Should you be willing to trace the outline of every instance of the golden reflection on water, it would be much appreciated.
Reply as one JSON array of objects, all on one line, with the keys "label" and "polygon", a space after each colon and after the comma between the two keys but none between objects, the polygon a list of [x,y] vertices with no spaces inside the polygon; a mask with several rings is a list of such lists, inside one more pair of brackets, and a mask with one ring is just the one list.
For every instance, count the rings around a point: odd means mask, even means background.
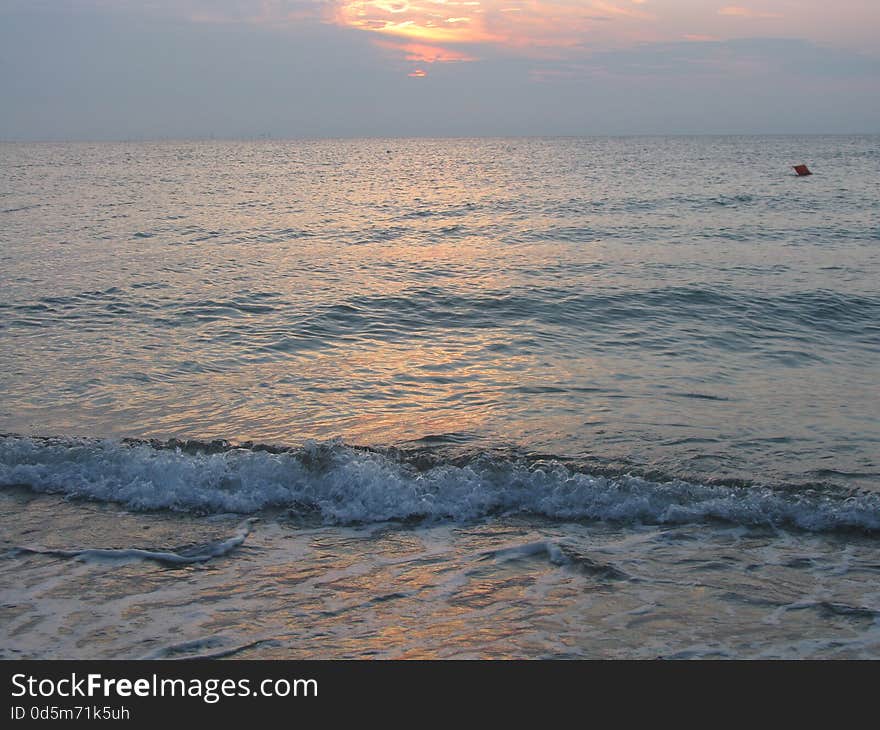
[{"label": "golden reflection on water", "polygon": [[[873,454],[837,448],[876,433],[876,386],[866,349],[871,325],[827,324],[813,311],[829,291],[829,272],[844,264],[847,273],[834,283],[845,310],[872,305],[875,278],[863,248],[820,238],[832,209],[839,227],[871,238],[858,202],[860,176],[836,179],[852,202],[806,207],[786,180],[742,159],[783,155],[782,141],[515,139],[477,140],[351,140],[244,143],[174,143],[137,146],[120,145],[47,147],[20,153],[54,174],[22,173],[20,203],[52,203],[10,216],[0,371],[2,431],[35,434],[210,438],[298,443],[331,437],[375,445],[450,433],[562,454],[593,452],[663,463],[678,474],[683,459],[699,472],[741,477],[822,470],[822,455],[833,452],[847,474],[873,473]],[[759,445],[783,431],[793,447],[782,452]],[[746,313],[756,306],[763,328],[756,331]],[[706,459],[706,438],[724,459]],[[665,176],[643,175],[646,161]],[[839,143],[817,141],[817,155]],[[68,185],[73,161],[80,185]]]}]

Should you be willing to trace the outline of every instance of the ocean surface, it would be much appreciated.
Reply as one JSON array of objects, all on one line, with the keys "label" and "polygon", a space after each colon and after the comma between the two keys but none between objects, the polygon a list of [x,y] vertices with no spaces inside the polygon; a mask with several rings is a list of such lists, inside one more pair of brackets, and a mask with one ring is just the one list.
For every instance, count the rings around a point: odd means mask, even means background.
[{"label": "ocean surface", "polygon": [[[880,658],[880,136],[810,136],[0,144],[0,658],[238,657],[243,658]],[[798,179],[791,165],[807,163],[815,175]]]}]

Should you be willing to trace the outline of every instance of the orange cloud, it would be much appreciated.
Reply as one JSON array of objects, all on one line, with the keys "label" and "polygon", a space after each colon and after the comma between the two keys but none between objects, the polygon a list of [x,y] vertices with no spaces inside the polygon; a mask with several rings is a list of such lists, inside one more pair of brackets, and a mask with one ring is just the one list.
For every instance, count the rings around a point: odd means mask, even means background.
[{"label": "orange cloud", "polygon": [[482,12],[479,1],[471,0],[342,0],[337,7],[336,20],[339,24],[363,30],[432,42],[474,43],[495,40],[492,36],[486,33],[482,20],[474,11]]},{"label": "orange cloud", "polygon": [[552,0],[548,2],[533,0],[339,0],[334,20],[341,25],[371,32],[401,37],[434,44],[492,44],[511,47],[568,47],[584,43],[595,26],[609,20],[643,21],[653,17],[639,7],[642,3],[636,0]]},{"label": "orange cloud", "polygon": [[405,60],[420,63],[444,63],[477,61],[477,58],[466,53],[434,45],[415,43],[400,43],[393,41],[379,40],[377,45],[395,52],[404,54]]}]

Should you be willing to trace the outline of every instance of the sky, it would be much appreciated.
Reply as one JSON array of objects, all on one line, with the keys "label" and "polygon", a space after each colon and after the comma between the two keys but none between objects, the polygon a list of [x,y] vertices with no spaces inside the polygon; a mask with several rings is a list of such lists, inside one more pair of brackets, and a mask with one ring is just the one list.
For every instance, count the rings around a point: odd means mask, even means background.
[{"label": "sky", "polygon": [[0,140],[49,140],[441,136],[816,133],[879,133],[880,121],[880,0],[566,0],[0,0]]}]

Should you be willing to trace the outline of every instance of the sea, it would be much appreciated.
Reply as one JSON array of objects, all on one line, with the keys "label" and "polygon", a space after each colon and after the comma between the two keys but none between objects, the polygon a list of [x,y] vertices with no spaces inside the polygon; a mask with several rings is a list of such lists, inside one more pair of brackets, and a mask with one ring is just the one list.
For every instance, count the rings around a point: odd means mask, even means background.
[{"label": "sea", "polygon": [[0,658],[386,658],[471,659],[880,658],[880,136],[285,140],[0,144]]}]

